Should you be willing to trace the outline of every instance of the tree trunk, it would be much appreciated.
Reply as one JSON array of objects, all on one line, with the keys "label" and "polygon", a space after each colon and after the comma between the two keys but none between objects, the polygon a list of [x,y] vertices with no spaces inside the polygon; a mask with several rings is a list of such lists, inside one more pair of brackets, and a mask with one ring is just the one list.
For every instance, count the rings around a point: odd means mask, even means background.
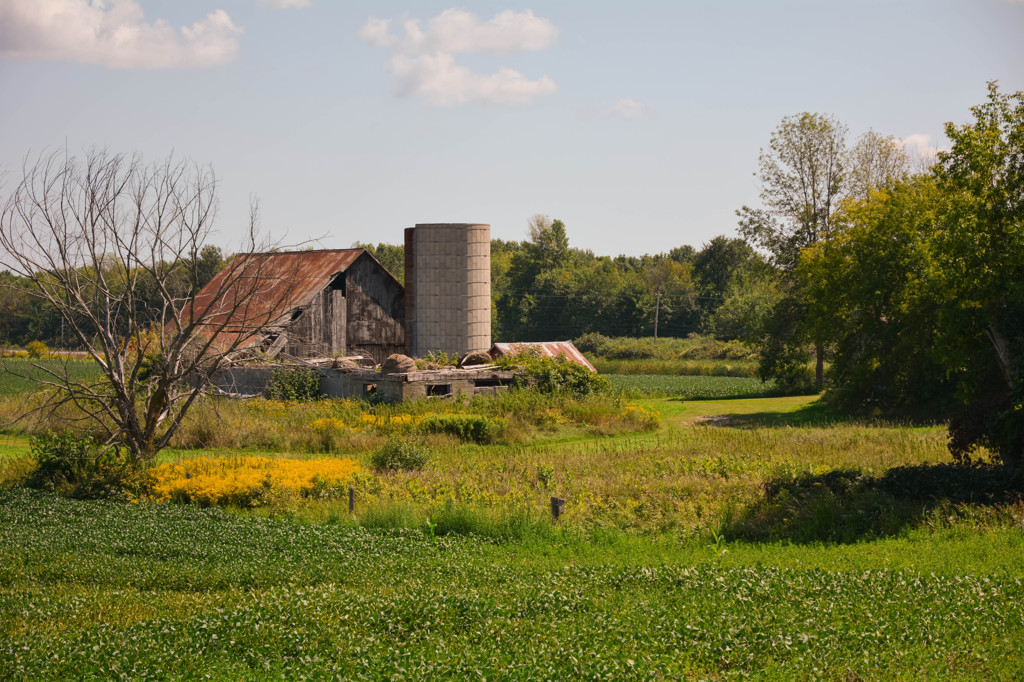
[{"label": "tree trunk", "polygon": [[1005,382],[1011,391],[1015,389],[1016,369],[1011,354],[1008,349],[1009,342],[993,322],[986,331],[986,334],[991,343],[996,354],[997,360]]},{"label": "tree trunk", "polygon": [[815,371],[815,386],[818,391],[823,390],[823,378],[824,350],[823,343],[819,341],[815,345],[816,364]]},{"label": "tree trunk", "polygon": [[1021,463],[1021,453],[1020,449],[1015,449],[1011,447],[1003,447],[1000,452],[1001,458],[1005,467],[1009,470],[1016,471]]}]

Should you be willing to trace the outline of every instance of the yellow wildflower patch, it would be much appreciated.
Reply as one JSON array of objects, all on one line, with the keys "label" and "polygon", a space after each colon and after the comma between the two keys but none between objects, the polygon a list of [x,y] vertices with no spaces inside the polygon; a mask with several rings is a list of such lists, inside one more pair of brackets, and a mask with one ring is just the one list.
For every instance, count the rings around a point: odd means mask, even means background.
[{"label": "yellow wildflower patch", "polygon": [[360,468],[359,462],[349,459],[329,458],[300,460],[296,459],[256,457],[214,458],[199,457],[172,464],[159,465],[151,470],[153,495],[160,501],[191,501],[212,505],[234,504],[253,506],[263,503],[269,498],[284,496],[292,497],[309,496],[315,488],[342,484],[350,480]]},{"label": "yellow wildflower patch", "polygon": [[389,427],[394,428],[410,426],[414,426],[424,419],[424,415],[401,414],[393,415],[377,415],[364,413],[359,418],[359,424],[365,427],[383,428],[385,429]]},{"label": "yellow wildflower patch", "polygon": [[314,429],[319,431],[340,430],[349,428],[345,421],[341,419],[330,417],[324,417],[311,422],[310,426]]}]

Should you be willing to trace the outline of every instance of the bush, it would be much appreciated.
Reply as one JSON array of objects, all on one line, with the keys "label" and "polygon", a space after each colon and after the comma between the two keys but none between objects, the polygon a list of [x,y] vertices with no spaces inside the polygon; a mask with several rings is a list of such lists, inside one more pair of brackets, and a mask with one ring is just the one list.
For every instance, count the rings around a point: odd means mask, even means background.
[{"label": "bush", "polygon": [[629,342],[616,344],[611,346],[605,351],[604,356],[609,359],[616,360],[647,359],[657,357],[659,354],[659,349],[656,344],[640,341],[629,340]]},{"label": "bush", "polygon": [[130,497],[132,492],[136,492],[143,486],[141,472],[130,464],[117,447],[103,447],[90,437],[78,435],[69,430],[61,434],[48,433],[31,438],[30,454],[36,465],[26,482],[29,487],[54,490],[65,496],[80,499],[92,499],[116,497]]},{"label": "bush", "polygon": [[427,433],[446,434],[454,436],[463,441],[474,442],[481,444],[491,442],[495,439],[497,430],[496,425],[485,416],[466,414],[435,414],[427,417],[421,423],[421,429]]},{"label": "bush", "polygon": [[26,344],[25,348],[29,358],[38,359],[49,353],[49,350],[46,344],[42,341],[38,340],[34,340]]},{"label": "bush", "polygon": [[588,368],[569,361],[564,356],[550,357],[539,357],[535,351],[528,350],[518,354],[496,358],[496,363],[506,368],[521,367],[526,370],[526,376],[517,375],[515,387],[532,387],[542,393],[565,393],[578,397],[599,393],[607,391],[609,385],[606,379]]},{"label": "bush", "polygon": [[275,370],[264,391],[265,397],[272,400],[293,401],[310,401],[319,397],[319,373],[314,369],[306,367],[290,367]]},{"label": "bush", "polygon": [[371,466],[378,471],[410,471],[423,469],[430,458],[431,454],[430,450],[424,446],[413,442],[402,440],[391,440],[371,455]]},{"label": "bush", "polygon": [[582,353],[599,353],[603,347],[609,344],[613,339],[598,332],[589,332],[581,336],[574,340],[574,344]]}]

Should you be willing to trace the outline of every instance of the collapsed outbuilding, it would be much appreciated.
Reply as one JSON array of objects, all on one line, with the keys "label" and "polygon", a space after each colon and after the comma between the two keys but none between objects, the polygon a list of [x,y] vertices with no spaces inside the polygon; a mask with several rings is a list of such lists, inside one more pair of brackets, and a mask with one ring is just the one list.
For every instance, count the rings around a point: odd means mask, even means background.
[{"label": "collapsed outbuilding", "polygon": [[489,350],[489,355],[493,358],[512,356],[520,354],[535,354],[539,357],[562,357],[568,361],[585,367],[593,372],[597,371],[581,351],[579,351],[571,341],[554,341],[550,342],[504,342],[494,343]]}]

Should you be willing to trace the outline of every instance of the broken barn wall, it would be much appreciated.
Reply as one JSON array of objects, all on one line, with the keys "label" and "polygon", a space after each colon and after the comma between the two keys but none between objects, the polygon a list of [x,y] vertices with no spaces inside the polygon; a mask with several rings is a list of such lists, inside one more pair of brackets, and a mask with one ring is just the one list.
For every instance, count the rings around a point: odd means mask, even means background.
[{"label": "broken barn wall", "polygon": [[345,340],[345,352],[350,355],[359,354],[369,355],[377,362],[381,362],[391,354],[404,352],[405,338],[404,318],[405,312],[405,300],[402,286],[368,253],[364,253],[345,272],[345,298],[347,306]]}]

